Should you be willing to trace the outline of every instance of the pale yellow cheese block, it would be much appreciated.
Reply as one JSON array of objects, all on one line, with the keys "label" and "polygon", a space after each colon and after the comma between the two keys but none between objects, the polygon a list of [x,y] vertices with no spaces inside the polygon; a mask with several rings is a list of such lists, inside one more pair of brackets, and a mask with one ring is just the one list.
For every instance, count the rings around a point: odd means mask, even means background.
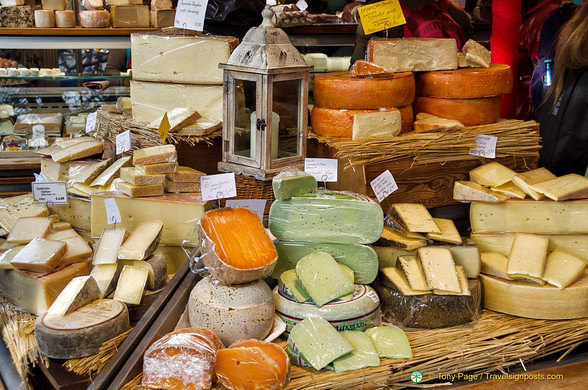
[{"label": "pale yellow cheese block", "polygon": [[49,240],[40,238],[36,238],[30,242],[16,254],[14,258],[9,262],[14,266],[21,269],[34,272],[50,272],[59,266],[60,261],[66,250],[66,243],[61,241]]},{"label": "pale yellow cheese block", "polygon": [[500,186],[511,180],[517,173],[497,162],[491,162],[480,166],[470,171],[470,180],[484,186],[491,187],[495,187]]},{"label": "pale yellow cheese block", "polygon": [[401,130],[401,117],[399,109],[392,111],[385,111],[362,114],[357,114],[353,115],[352,141],[363,140],[372,138],[393,137],[398,135]]},{"label": "pale yellow cheese block", "polygon": [[490,188],[492,191],[501,193],[508,197],[508,198],[512,198],[525,199],[527,194],[521,189],[516,185],[511,181],[505,183],[499,186]]},{"label": "pale yellow cheese block", "polygon": [[415,238],[409,237],[401,232],[387,226],[385,226],[383,230],[380,239],[376,243],[377,245],[388,246],[392,246],[408,250],[416,249],[427,245],[427,241],[423,238]]},{"label": "pale yellow cheese block", "polygon": [[24,217],[38,217],[47,216],[48,212],[47,206],[35,203],[31,193],[2,199],[0,199],[0,227],[9,233],[18,219]]},{"label": "pale yellow cheese block", "polygon": [[429,288],[433,289],[435,293],[440,292],[450,292],[461,293],[461,288],[454,261],[449,249],[441,247],[425,247],[417,249],[418,257],[422,264],[424,272]]},{"label": "pale yellow cheese block", "polygon": [[206,174],[202,172],[192,168],[184,166],[179,166],[176,172],[166,174],[166,179],[175,182],[193,182],[200,181],[200,177],[206,175]]},{"label": "pale yellow cheese block", "polygon": [[441,233],[441,231],[434,221],[429,212],[424,205],[415,203],[395,203],[392,208],[391,211],[393,218],[403,224],[409,232],[421,233],[434,232]]},{"label": "pale yellow cheese block", "polygon": [[177,162],[170,162],[168,163],[163,163],[143,165],[138,164],[135,167],[140,174],[164,174],[171,173],[175,172],[178,168]]},{"label": "pale yellow cheese block", "polygon": [[588,198],[588,178],[577,174],[572,173],[550,180],[531,185],[530,188],[538,193],[542,193],[549,198],[558,201],[577,199],[583,199]]},{"label": "pale yellow cheese block", "polygon": [[495,203],[504,201],[508,198],[499,192],[493,191],[479,184],[472,181],[454,181],[453,199],[462,202],[474,202],[474,201]]},{"label": "pale yellow cheese block", "polygon": [[554,250],[549,254],[547,258],[545,270],[543,275],[543,279],[550,284],[560,288],[564,288],[568,286],[583,275],[586,265],[585,261],[578,257],[560,250]]},{"label": "pale yellow cheese block", "polygon": [[482,305],[487,309],[507,314],[523,317],[541,319],[568,319],[588,317],[588,271],[585,271],[582,278],[566,288],[562,289],[553,286],[532,284],[521,281],[509,281],[485,275],[479,275],[483,288],[483,296]]},{"label": "pale yellow cheese block", "polygon": [[16,220],[16,222],[6,240],[7,243],[25,244],[36,238],[45,238],[51,229],[51,219],[44,217],[24,217]]},{"label": "pale yellow cheese block", "polygon": [[395,284],[398,289],[402,294],[406,296],[421,295],[429,294],[432,292],[428,289],[424,290],[414,290],[411,288],[402,271],[395,267],[385,267],[381,269],[381,271],[385,277]]},{"label": "pale yellow cheese block", "polygon": [[135,260],[143,260],[151,256],[155,251],[160,242],[163,226],[163,222],[159,220],[149,220],[141,223],[137,225],[128,238],[119,249],[118,259]]},{"label": "pale yellow cheese block", "polygon": [[[167,116],[170,127],[169,131],[172,132],[184,127],[195,123],[200,118],[200,114],[195,110],[187,108],[175,108],[167,112]],[[163,119],[163,115],[149,124],[148,127],[154,129],[159,129],[160,126]]]},{"label": "pale yellow cheese block", "polygon": [[119,177],[121,168],[130,165],[131,161],[131,156],[124,156],[114,162],[107,168],[95,179],[91,182],[90,186],[102,186],[106,185],[116,178]]},{"label": "pale yellow cheese block", "polygon": [[67,244],[66,251],[60,261],[60,266],[71,264],[83,261],[89,258],[92,254],[92,249],[88,244],[77,232],[72,229],[65,229],[67,230],[58,231],[50,233],[47,237],[47,239],[62,241]]},{"label": "pale yellow cheese block", "polygon": [[438,241],[446,242],[458,245],[462,245],[462,239],[452,219],[436,218],[432,218],[441,231],[441,233],[435,233],[433,232],[425,234],[427,238]]},{"label": "pale yellow cheese block", "polygon": [[161,163],[168,163],[177,161],[177,154],[175,146],[170,144],[171,145],[164,145],[145,148],[134,151],[133,156],[133,165],[141,165]]},{"label": "pale yellow cheese block", "polygon": [[160,184],[164,183],[165,179],[165,174],[156,174],[148,175],[140,173],[135,167],[124,167],[120,169],[120,179],[131,184],[136,185],[149,185]]},{"label": "pale yellow cheese block", "polygon": [[409,284],[411,289],[415,290],[426,291],[430,291],[430,289],[425,278],[424,272],[421,263],[416,256],[400,256],[398,259],[400,267],[402,270]]},{"label": "pale yellow cheese block", "polygon": [[113,299],[129,304],[134,305],[140,304],[148,278],[148,269],[127,265],[125,265],[122,270],[118,280],[117,286],[114,295]]},{"label": "pale yellow cheese block", "polygon": [[493,252],[481,252],[480,256],[481,258],[481,268],[480,272],[484,274],[497,277],[503,279],[510,280],[514,280],[506,272],[508,262],[508,258],[501,253]]},{"label": "pale yellow cheese block", "polygon": [[506,270],[508,275],[512,277],[529,279],[538,283],[543,284],[542,276],[545,269],[545,264],[547,253],[549,240],[545,237],[537,235],[518,233],[515,236],[509,256]]},{"label": "pale yellow cheese block", "polygon": [[113,264],[117,263],[119,249],[123,242],[127,236],[127,230],[124,228],[105,228],[102,233],[94,254],[92,261],[93,265],[104,264]]},{"label": "pale yellow cheese block", "polygon": [[67,179],[68,173],[68,163],[62,163],[56,162],[51,158],[45,157],[40,158],[41,166],[41,173],[50,181],[63,181]]},{"label": "pale yellow cheese block", "polygon": [[139,185],[135,185],[122,181],[116,183],[116,189],[121,192],[133,198],[144,197],[156,196],[160,196],[164,194],[164,184]]},{"label": "pale yellow cheese block", "polygon": [[437,295],[472,295],[470,290],[468,280],[464,268],[460,266],[456,266],[456,271],[459,282],[460,288],[460,292],[446,291],[433,289],[433,293]]},{"label": "pale yellow cheese block", "polygon": [[208,135],[222,128],[222,120],[213,120],[206,118],[200,118],[193,124],[182,128],[177,130],[176,132],[178,135],[195,136],[203,136]]},{"label": "pale yellow cheese block", "polygon": [[177,182],[166,180],[165,183],[165,191],[173,193],[189,193],[200,192],[201,188],[200,187],[200,181],[198,180],[194,182]]},{"label": "pale yellow cheese block", "polygon": [[65,162],[73,160],[79,159],[90,156],[95,154],[102,153],[103,149],[103,143],[97,140],[93,140],[73,145],[51,154],[52,159],[57,162]]},{"label": "pale yellow cheese block", "polygon": [[557,177],[544,167],[525,172],[520,173],[513,177],[512,181],[516,185],[526,193],[533,199],[538,200],[544,198],[544,195],[535,191],[531,189],[531,186],[545,181],[551,180]]}]

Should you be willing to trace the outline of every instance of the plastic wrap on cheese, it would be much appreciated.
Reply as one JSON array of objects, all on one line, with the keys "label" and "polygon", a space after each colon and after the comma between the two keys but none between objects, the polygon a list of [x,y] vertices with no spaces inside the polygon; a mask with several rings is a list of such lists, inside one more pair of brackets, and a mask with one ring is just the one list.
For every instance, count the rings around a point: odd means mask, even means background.
[{"label": "plastic wrap on cheese", "polygon": [[172,332],[164,336],[149,347],[145,353],[143,364],[143,373],[142,386],[150,388],[180,388],[186,390],[205,390],[210,389],[214,376],[214,367],[216,359],[216,352],[225,346],[212,331],[204,328],[189,328]]},{"label": "plastic wrap on cheese", "polygon": [[317,181],[313,176],[297,168],[288,168],[283,170],[277,175],[273,177],[272,182],[274,197],[278,200],[286,200],[299,195],[316,192],[317,188]]}]

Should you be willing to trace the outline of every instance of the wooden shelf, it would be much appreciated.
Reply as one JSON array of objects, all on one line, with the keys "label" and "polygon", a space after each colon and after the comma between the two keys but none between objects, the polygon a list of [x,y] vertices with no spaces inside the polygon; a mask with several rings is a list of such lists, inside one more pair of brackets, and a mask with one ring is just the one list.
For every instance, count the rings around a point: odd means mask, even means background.
[{"label": "wooden shelf", "polygon": [[14,28],[2,27],[0,30],[0,35],[39,36],[119,36],[127,36],[133,33],[152,31],[156,31],[161,30],[156,28],[86,28],[79,27],[69,28]]}]

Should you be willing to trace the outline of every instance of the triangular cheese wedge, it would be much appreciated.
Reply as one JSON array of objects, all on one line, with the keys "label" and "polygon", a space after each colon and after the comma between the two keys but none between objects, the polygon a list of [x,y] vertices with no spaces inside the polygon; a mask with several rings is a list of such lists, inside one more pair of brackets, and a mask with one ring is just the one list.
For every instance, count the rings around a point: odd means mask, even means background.
[{"label": "triangular cheese wedge", "polygon": [[458,245],[462,245],[462,239],[452,219],[433,218],[434,221],[440,229],[442,233],[427,233],[426,236],[427,238],[438,241],[446,242]]},{"label": "triangular cheese wedge", "polygon": [[548,248],[549,240],[547,237],[531,234],[516,233],[511,250],[507,266],[507,274],[512,277],[526,279],[542,284],[546,283],[541,279],[544,273],[546,257]]},{"label": "triangular cheese wedge", "polygon": [[423,291],[430,291],[426,280],[424,274],[421,263],[416,256],[400,256],[398,259],[399,264],[412,290]]},{"label": "triangular cheese wedge", "polygon": [[407,231],[418,233],[425,233],[432,232],[441,233],[441,231],[434,221],[428,210],[424,205],[416,203],[398,203],[393,205],[390,211],[392,217],[405,227]]},{"label": "triangular cheese wedge", "polygon": [[493,191],[477,183],[470,181],[455,181],[454,184],[453,196],[454,200],[462,202],[471,202],[476,201],[483,202],[496,203],[505,201],[508,198],[501,193]]},{"label": "triangular cheese wedge", "polygon": [[584,260],[578,257],[563,251],[556,249],[549,254],[546,263],[545,271],[543,275],[543,280],[550,284],[560,288],[564,288],[570,285],[584,274],[586,264]]},{"label": "triangular cheese wedge", "polygon": [[409,283],[405,278],[403,273],[398,268],[394,267],[385,267],[381,269],[381,271],[385,278],[392,282],[401,293],[406,296],[423,295],[431,293],[429,290],[424,290],[420,291],[411,289]]},{"label": "triangular cheese wedge", "polygon": [[490,189],[495,192],[501,193],[510,198],[526,199],[525,198],[527,194],[521,189],[511,181],[510,181],[502,185],[495,187],[491,187]]},{"label": "triangular cheese wedge", "polygon": [[588,198],[588,178],[577,174],[572,173],[550,180],[538,183],[530,186],[531,189],[546,196],[551,199],[557,201],[576,199],[583,199]]},{"label": "triangular cheese wedge", "polygon": [[499,278],[509,280],[513,280],[506,272],[508,261],[507,257],[497,252],[483,252],[480,254],[481,260],[481,268],[480,272],[484,274],[494,276]]},{"label": "triangular cheese wedge", "polygon": [[375,244],[381,246],[392,246],[408,250],[416,249],[427,245],[427,241],[423,238],[424,239],[415,238],[411,238],[392,228],[385,226],[383,230],[382,234],[380,238]]},{"label": "triangular cheese wedge", "polygon": [[531,197],[536,200],[544,199],[544,195],[535,191],[530,188],[530,186],[546,181],[554,179],[557,177],[545,168],[539,168],[537,169],[521,173],[520,173],[513,177],[512,181],[516,185]]},{"label": "triangular cheese wedge", "polygon": [[491,187],[496,187],[506,183],[506,182],[511,181],[516,174],[514,171],[497,162],[491,162],[480,166],[470,171],[470,180],[484,186]]},{"label": "triangular cheese wedge", "polygon": [[449,249],[442,247],[425,247],[417,249],[418,257],[422,264],[425,276],[428,286],[436,293],[450,292],[457,293],[461,293],[461,288],[454,261],[451,253]]}]

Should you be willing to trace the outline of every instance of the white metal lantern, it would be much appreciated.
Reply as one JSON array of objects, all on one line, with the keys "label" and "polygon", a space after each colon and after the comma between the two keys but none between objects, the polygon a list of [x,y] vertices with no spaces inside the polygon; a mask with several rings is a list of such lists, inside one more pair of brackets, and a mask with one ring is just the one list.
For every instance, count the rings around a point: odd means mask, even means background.
[{"label": "white metal lantern", "polygon": [[242,42],[231,55],[227,63],[218,65],[223,69],[224,84],[223,149],[222,162],[218,163],[218,170],[252,176],[260,180],[268,180],[285,167],[303,165],[306,156],[307,112],[309,73],[313,66],[307,66],[300,54],[291,43],[286,33],[272,24],[274,13],[267,7],[262,11],[263,21],[260,26],[251,28],[246,34]]}]

